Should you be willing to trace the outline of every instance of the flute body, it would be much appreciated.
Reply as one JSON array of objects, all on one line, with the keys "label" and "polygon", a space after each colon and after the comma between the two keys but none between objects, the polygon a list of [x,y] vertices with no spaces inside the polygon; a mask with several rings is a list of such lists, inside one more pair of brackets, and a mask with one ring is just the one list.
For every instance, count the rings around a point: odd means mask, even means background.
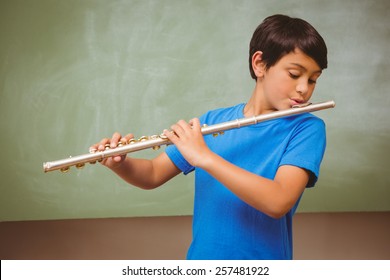
[{"label": "flute body", "polygon": [[[138,140],[132,141],[128,144],[123,145],[113,149],[107,149],[103,151],[99,151],[54,161],[42,163],[44,172],[54,171],[59,169],[64,172],[68,171],[70,166],[75,166],[78,168],[82,168],[87,163],[94,163],[113,156],[117,156],[150,148],[156,149],[163,145],[168,145],[172,143],[162,134],[148,137],[142,137]],[[203,135],[213,134],[216,135],[221,134],[225,131],[255,124],[269,120],[289,116],[326,109],[335,107],[335,101],[328,101],[314,104],[302,104],[290,109],[269,113],[251,117],[238,119],[213,125],[202,127],[201,131]]]}]

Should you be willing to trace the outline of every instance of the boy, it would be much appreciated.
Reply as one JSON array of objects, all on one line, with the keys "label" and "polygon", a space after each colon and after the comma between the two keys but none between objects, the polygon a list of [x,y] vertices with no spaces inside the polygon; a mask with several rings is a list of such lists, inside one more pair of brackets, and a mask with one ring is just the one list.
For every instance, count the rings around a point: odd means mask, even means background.
[{"label": "boy", "polygon": [[[124,155],[106,159],[102,163],[132,185],[145,189],[156,188],[180,173],[187,174],[195,169],[195,198],[193,222],[193,240],[187,255],[187,259],[292,259],[292,218],[304,189],[313,186],[317,180],[320,166],[326,145],[325,126],[322,120],[308,113],[301,115],[281,118],[225,132],[223,137],[202,136],[200,123],[209,125],[290,108],[295,105],[306,102],[310,99],[314,90],[316,81],[327,66],[327,50],[324,40],[312,26],[305,21],[281,15],[267,17],[256,29],[251,40],[249,53],[250,73],[256,83],[250,101],[232,107],[214,110],[205,114],[199,119],[195,118],[188,123],[182,120],[171,126],[171,131],[164,130],[164,133],[174,145],[167,147],[164,153],[151,160],[130,158]],[[110,144],[111,148],[115,148],[120,140],[127,142],[133,135],[122,136],[116,132],[111,139],[104,139],[90,148],[104,150],[104,144]]]}]

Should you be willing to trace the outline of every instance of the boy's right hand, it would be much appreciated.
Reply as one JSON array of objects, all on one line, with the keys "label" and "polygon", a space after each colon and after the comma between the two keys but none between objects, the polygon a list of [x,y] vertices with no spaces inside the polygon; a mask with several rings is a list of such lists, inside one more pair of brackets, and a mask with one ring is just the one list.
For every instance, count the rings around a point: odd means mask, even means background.
[{"label": "boy's right hand", "polygon": [[[106,149],[106,146],[109,146],[110,149],[115,149],[118,145],[119,141],[125,144],[126,144],[130,141],[129,140],[133,138],[133,134],[129,134],[123,137],[122,137],[120,133],[116,132],[115,132],[110,140],[110,138],[104,138],[99,142],[95,144],[90,147],[90,152],[103,151]],[[111,169],[119,167],[125,160],[126,158],[126,154],[118,156],[115,156],[103,159],[100,163]]]}]

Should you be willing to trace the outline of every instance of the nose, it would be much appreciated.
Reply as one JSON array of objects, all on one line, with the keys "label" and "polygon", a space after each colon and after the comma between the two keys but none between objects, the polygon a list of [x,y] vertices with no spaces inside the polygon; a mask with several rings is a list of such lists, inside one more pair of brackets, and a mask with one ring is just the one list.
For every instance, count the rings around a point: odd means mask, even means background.
[{"label": "nose", "polygon": [[301,81],[297,84],[296,89],[296,90],[301,96],[306,95],[306,94],[308,91],[308,83],[304,81]]}]

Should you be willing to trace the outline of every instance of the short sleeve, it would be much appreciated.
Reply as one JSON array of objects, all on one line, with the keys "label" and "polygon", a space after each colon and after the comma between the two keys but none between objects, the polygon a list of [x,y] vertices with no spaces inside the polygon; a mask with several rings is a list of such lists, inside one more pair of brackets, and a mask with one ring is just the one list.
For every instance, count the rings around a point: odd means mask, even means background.
[{"label": "short sleeve", "polygon": [[286,165],[293,165],[304,169],[310,172],[310,178],[307,187],[313,187],[317,181],[319,176],[320,167],[324,154],[326,146],[326,134],[325,123],[319,118],[313,116],[307,119],[304,119],[295,129],[279,165],[279,166]]},{"label": "short sleeve", "polygon": [[186,175],[194,170],[194,167],[185,160],[185,159],[176,147],[177,146],[171,145],[167,147],[165,151],[168,156],[175,165]]},{"label": "short sleeve", "polygon": [[[171,145],[167,147],[165,151],[168,156],[175,165],[177,167],[186,175],[191,172],[194,171],[195,168],[189,163],[186,160],[182,155],[178,149],[173,145]],[[199,118],[201,123],[205,123],[205,119],[208,113],[206,113]]]}]

